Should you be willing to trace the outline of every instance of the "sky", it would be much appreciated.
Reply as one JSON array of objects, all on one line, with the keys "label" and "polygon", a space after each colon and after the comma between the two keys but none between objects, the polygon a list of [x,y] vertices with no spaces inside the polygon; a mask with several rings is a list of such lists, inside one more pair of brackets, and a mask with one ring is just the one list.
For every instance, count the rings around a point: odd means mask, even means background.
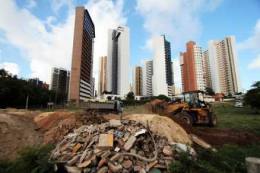
[{"label": "sky", "polygon": [[227,36],[232,35],[236,36],[236,49],[238,53],[238,64],[241,83],[241,87],[245,90],[249,89],[254,82],[260,80],[260,0],[159,0],[46,0],[0,0],[0,68],[4,68],[13,74],[26,79],[36,77],[50,84],[52,67],[61,67],[70,70],[71,65],[75,11],[75,6],[85,6],[88,10],[95,25],[96,35],[94,49],[94,55],[93,74],[96,79],[97,85],[98,77],[99,57],[107,54],[107,30],[115,28],[120,25],[128,26],[130,29],[130,67],[143,64],[144,60],[153,59],[151,43],[151,39],[155,36],[165,34],[167,40],[171,42],[171,47],[172,59],[174,63],[174,74],[176,86],[180,86],[181,80],[179,62],[179,53],[185,50],[185,46],[186,42],[193,40],[206,51],[209,40],[220,40]]}]

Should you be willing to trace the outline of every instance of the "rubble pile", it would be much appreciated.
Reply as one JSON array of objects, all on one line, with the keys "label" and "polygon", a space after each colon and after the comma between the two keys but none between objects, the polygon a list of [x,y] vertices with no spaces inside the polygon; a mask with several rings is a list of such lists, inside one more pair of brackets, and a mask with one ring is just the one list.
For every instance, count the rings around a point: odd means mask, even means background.
[{"label": "rubble pile", "polygon": [[93,118],[93,116],[89,116],[89,114],[83,113],[85,114],[79,113],[61,111],[57,111],[59,112],[48,112],[42,113],[34,117],[34,121],[41,132],[43,132],[43,140],[45,144],[55,144],[60,141],[64,138],[64,136],[73,131],[73,129],[77,128],[83,125],[83,124],[88,125],[92,124],[101,123],[105,121],[101,116],[97,116]]},{"label": "rubble pile", "polygon": [[100,173],[113,172],[143,172],[141,173],[150,172],[167,172],[168,166],[177,155],[176,152],[188,151],[192,154],[196,153],[192,148],[185,144],[169,142],[167,138],[163,136],[160,136],[150,131],[149,124],[145,125],[132,120],[115,120],[113,119],[108,122],[98,124],[84,125],[70,133],[60,142],[52,152],[50,159],[59,165],[61,164],[66,168],[68,172],[78,173],[83,172],[96,172]]}]

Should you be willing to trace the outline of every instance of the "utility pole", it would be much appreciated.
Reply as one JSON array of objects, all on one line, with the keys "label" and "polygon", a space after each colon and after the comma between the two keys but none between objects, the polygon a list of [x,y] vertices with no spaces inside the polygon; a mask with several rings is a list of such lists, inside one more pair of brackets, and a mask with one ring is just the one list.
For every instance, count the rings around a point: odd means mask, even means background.
[{"label": "utility pole", "polygon": [[29,96],[28,94],[26,98],[26,103],[25,108],[27,111],[28,108]]}]

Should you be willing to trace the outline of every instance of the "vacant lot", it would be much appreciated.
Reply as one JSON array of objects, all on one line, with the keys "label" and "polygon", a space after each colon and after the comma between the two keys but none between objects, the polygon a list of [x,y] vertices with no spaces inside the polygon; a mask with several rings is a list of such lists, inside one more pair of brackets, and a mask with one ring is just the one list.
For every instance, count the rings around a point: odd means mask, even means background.
[{"label": "vacant lot", "polygon": [[218,123],[219,121],[217,128],[227,128],[245,131],[249,131],[256,134],[260,136],[260,114],[255,114],[253,110],[249,107],[239,108],[235,108],[233,103],[231,102],[227,102],[229,103],[215,103],[214,105],[214,109],[218,118]]}]

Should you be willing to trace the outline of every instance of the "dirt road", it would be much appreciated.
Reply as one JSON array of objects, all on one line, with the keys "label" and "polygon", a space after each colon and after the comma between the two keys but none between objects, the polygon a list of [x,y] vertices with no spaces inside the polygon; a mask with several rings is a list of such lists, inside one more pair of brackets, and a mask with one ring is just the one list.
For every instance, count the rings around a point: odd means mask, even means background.
[{"label": "dirt road", "polygon": [[33,116],[35,116],[36,112],[14,111],[6,111],[1,110],[0,113],[0,160],[2,159],[6,160],[7,159],[13,159],[16,157],[17,151],[27,146],[37,145],[42,143],[42,135],[41,133],[37,131],[37,128],[33,121]]}]

